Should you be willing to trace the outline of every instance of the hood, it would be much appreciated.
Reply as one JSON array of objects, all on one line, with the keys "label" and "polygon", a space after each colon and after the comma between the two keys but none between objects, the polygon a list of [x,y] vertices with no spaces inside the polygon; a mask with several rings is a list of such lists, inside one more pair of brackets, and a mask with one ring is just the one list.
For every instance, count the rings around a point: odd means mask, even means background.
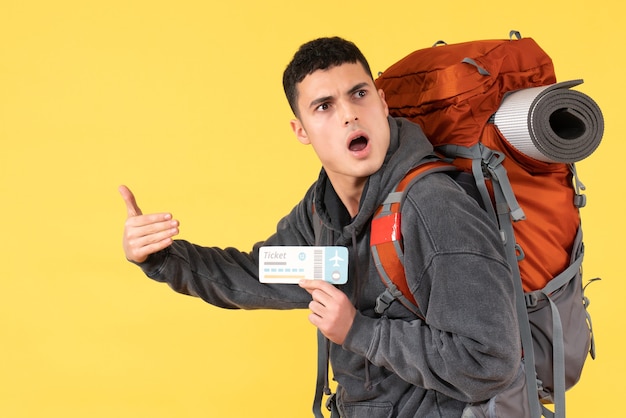
[{"label": "hood", "polygon": [[[342,228],[341,216],[337,216],[337,212],[341,210],[346,211],[336,195],[332,186],[323,168],[315,191],[315,209],[323,223],[330,229],[342,234],[337,243],[348,242],[354,234],[359,235],[363,228],[369,225],[369,221],[378,207],[382,202],[409,170],[417,165],[422,158],[433,154],[433,147],[426,137],[419,126],[403,118],[388,117],[390,132],[390,144],[383,164],[379,170],[370,176],[364,189],[358,214],[347,227]],[[342,208],[333,207],[329,202],[334,202]]]}]

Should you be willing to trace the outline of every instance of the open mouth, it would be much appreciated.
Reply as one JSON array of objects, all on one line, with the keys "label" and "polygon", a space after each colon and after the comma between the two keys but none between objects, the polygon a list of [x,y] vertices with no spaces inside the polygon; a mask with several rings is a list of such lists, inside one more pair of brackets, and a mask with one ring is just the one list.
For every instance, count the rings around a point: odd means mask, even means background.
[{"label": "open mouth", "polygon": [[361,151],[366,148],[368,142],[367,138],[363,136],[359,136],[350,141],[349,148],[350,151],[354,151],[356,152]]}]

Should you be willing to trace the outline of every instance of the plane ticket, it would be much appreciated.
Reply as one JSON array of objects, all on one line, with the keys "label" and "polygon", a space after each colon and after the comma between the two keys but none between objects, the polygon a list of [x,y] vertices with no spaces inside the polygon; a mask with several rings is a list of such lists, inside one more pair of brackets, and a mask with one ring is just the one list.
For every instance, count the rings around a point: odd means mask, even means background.
[{"label": "plane ticket", "polygon": [[302,279],[312,279],[323,280],[335,284],[343,284],[347,282],[348,262],[348,251],[346,247],[334,246],[264,246],[259,249],[259,278],[262,283],[296,284]]}]

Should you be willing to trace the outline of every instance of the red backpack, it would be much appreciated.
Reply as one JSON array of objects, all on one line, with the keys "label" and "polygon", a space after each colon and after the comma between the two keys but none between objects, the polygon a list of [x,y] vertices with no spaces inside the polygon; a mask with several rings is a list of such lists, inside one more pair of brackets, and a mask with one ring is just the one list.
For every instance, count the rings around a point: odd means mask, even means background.
[{"label": "red backpack", "polygon": [[[479,194],[479,202],[495,220],[507,251],[509,264],[517,278],[517,308],[524,354],[528,395],[532,416],[565,416],[565,391],[578,381],[588,353],[596,357],[590,318],[586,308],[588,301],[583,294],[581,265],[584,252],[579,210],[585,204],[584,187],[577,178],[574,164],[591,154],[599,144],[603,133],[603,119],[599,108],[588,96],[570,89],[583,81],[557,83],[551,58],[530,38],[521,38],[518,32],[511,31],[510,39],[477,41],[448,45],[438,42],[432,47],[415,51],[390,67],[376,78],[376,85],[383,90],[392,116],[404,117],[420,125],[442,158],[442,162],[422,164],[408,175],[379,209],[372,222],[371,243],[372,255],[387,291],[379,297],[378,311],[382,312],[395,299],[419,315],[419,309],[408,287],[404,273],[400,223],[402,192],[413,182],[433,171],[461,170],[472,174]],[[554,412],[539,404],[554,404]]]}]

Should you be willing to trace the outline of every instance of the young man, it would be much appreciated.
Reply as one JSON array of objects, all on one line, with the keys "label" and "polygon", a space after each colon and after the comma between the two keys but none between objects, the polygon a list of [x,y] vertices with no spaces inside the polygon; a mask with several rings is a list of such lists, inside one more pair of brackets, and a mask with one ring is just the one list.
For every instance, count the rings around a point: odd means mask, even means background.
[{"label": "young man", "polygon": [[[377,298],[385,289],[372,262],[369,243],[370,225],[374,212],[401,178],[433,149],[419,127],[407,121],[389,117],[383,92],[376,89],[367,61],[354,44],[339,38],[321,38],[302,45],[285,71],[283,81],[286,95],[296,118],[290,123],[299,142],[313,147],[323,166],[320,175],[299,204],[278,223],[276,232],[249,252],[202,247],[172,238],[178,233],[178,222],[166,213],[142,215],[131,192],[124,185],[120,189],[128,210],[123,243],[125,255],[154,280],[168,283],[175,291],[199,297],[213,305],[230,308],[311,309],[309,319],[329,341],[330,363],[338,386],[334,405],[341,417],[461,417],[467,404],[487,400],[511,384],[518,371],[521,357],[511,275],[498,235],[486,213],[445,174],[432,174],[420,180],[408,189],[402,213],[406,276],[425,319],[421,319],[394,301],[382,316],[373,311]],[[324,281],[302,281],[299,286],[261,284],[257,277],[260,245],[327,246],[346,246],[350,255],[348,283],[336,287]]]}]

